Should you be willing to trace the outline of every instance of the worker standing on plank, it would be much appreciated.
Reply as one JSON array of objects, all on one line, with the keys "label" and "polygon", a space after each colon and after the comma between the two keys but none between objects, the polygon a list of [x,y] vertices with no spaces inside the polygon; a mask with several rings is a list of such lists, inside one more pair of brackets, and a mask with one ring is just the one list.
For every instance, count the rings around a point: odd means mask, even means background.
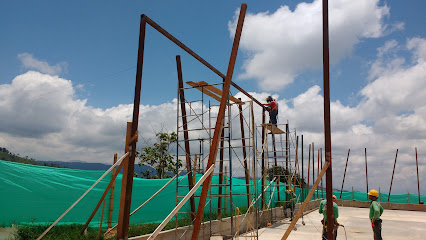
[{"label": "worker standing on plank", "polygon": [[[322,216],[324,216],[322,221],[321,222],[323,225],[323,231],[322,240],[327,240],[327,210],[326,201],[328,200],[323,200],[320,202],[319,209],[319,213],[324,215]],[[334,239],[338,238],[337,237],[337,230],[339,225],[337,221],[337,219],[339,216],[338,209],[338,205],[336,204],[337,198],[334,194],[332,197],[333,204],[334,220],[334,225],[333,229],[334,233]]]},{"label": "worker standing on plank", "polygon": [[277,120],[278,110],[278,106],[275,100],[270,96],[269,95],[266,99],[267,103],[262,105],[267,106],[269,107],[267,108],[269,112],[270,120],[269,122],[276,126],[277,126]]},{"label": "worker standing on plank", "polygon": [[371,222],[374,235],[374,240],[382,240],[381,231],[382,226],[382,221],[380,218],[383,212],[383,208],[377,200],[379,195],[378,191],[374,189],[373,189],[369,191],[368,195],[370,200],[371,200],[369,218]]}]

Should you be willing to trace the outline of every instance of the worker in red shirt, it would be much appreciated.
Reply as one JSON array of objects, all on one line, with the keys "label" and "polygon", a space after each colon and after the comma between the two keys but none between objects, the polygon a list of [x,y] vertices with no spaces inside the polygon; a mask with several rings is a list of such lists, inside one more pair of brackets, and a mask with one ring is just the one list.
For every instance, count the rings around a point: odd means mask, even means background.
[{"label": "worker in red shirt", "polygon": [[267,110],[269,111],[270,120],[269,122],[276,126],[277,124],[278,106],[275,100],[270,96],[269,95],[266,99],[267,103],[262,105],[267,106],[268,106]]}]

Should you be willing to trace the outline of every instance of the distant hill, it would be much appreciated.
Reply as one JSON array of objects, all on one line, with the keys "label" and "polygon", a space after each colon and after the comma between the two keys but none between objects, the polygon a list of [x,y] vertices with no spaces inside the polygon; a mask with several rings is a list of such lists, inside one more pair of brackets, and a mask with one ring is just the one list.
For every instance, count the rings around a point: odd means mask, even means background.
[{"label": "distant hill", "polygon": [[[59,161],[41,161],[30,158],[28,156],[22,157],[18,154],[12,153],[7,148],[0,147],[0,160],[2,160],[21,163],[41,166],[45,166],[61,168],[67,168],[85,170],[103,170],[103,171],[107,170],[112,166],[112,162],[111,165],[100,163],[90,163],[76,160],[76,161],[65,162]],[[152,174],[156,174],[156,170],[149,166],[140,166],[137,164],[135,164],[134,172],[141,176],[141,172],[145,172],[148,169],[152,171]]]},{"label": "distant hill", "polygon": [[29,156],[22,157],[18,154],[15,154],[11,152],[5,148],[0,147],[0,159],[3,160],[12,162],[16,162],[21,163],[33,165],[46,166],[55,167],[59,168],[64,167],[51,162],[39,162],[32,158],[27,157]]}]

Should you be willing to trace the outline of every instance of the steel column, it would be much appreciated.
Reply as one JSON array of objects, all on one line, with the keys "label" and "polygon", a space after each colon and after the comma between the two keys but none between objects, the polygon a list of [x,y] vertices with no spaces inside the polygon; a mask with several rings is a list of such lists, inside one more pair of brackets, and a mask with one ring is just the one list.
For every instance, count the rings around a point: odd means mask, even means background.
[{"label": "steel column", "polygon": [[[265,170],[265,150],[262,151],[261,171],[261,187],[262,191],[261,196],[261,208],[262,210],[265,204],[264,193],[263,189],[265,188],[265,174],[266,174],[264,170]],[[262,149],[265,142],[265,130],[266,132],[264,125],[266,121],[265,112],[265,111],[263,108],[262,115],[262,136],[261,141],[262,139]]]},{"label": "steel column", "polygon": [[340,195],[340,199],[342,198],[342,194],[345,178],[345,177],[347,169],[348,161],[350,152],[350,148],[348,151],[347,159],[344,172],[344,176],[343,177],[341,190]]},{"label": "steel column", "polygon": [[419,184],[419,175],[418,164],[417,151],[417,147],[415,147],[416,161],[417,178],[418,192],[419,204],[421,204],[421,198]]},{"label": "steel column", "polygon": [[[240,104],[238,104],[239,109],[240,123],[241,132],[242,142],[242,148],[244,161],[245,179],[246,183],[247,201],[248,206],[250,206],[250,188],[249,183],[250,185],[249,177],[250,175],[247,162],[246,145],[245,140],[245,136],[244,125],[243,116],[242,105]],[[238,99],[241,100],[241,98]]]},{"label": "steel column", "polygon": [[388,196],[388,203],[390,200],[391,191],[393,180],[395,169],[397,159],[398,149],[397,149],[394,162],[393,170],[390,184],[390,188]]},{"label": "steel column", "polygon": [[[312,142],[312,180],[316,179],[315,178],[315,162],[314,158],[315,154],[314,147],[314,142]],[[315,200],[315,194],[313,195],[314,197]]]},{"label": "steel column", "polygon": [[[180,56],[177,54],[176,59],[178,78],[179,93],[181,110],[182,116],[182,122],[184,139],[186,162],[186,168],[188,172],[188,176],[189,192],[193,188],[194,184],[194,178],[192,172],[193,171],[191,161],[191,157],[189,141],[188,130],[188,126],[187,121],[185,99],[183,81],[182,69]],[[193,195],[190,199],[191,216],[192,222],[195,218],[195,200]]]},{"label": "steel column", "polygon": [[303,184],[305,180],[304,177],[304,157],[303,153],[304,155],[303,139],[303,135],[301,135],[301,150],[302,166],[302,197],[302,201],[304,201],[305,192],[305,188],[304,184]]},{"label": "steel column", "polygon": [[[328,17],[328,0],[323,0],[322,4],[323,18],[323,63],[324,101],[324,117],[325,147],[325,162],[329,164],[326,173],[326,199],[332,200],[332,166],[331,137],[330,114],[330,101],[329,70],[329,40]],[[328,218],[327,227],[329,229],[333,229],[334,222],[333,205],[333,201],[327,201],[327,220]],[[333,231],[327,231],[327,239],[334,239],[334,235]]]},{"label": "steel column", "polygon": [[[247,6],[245,3],[241,5],[240,13],[236,30],[232,49],[227,72],[223,86],[223,90],[214,133],[210,150],[208,164],[207,169],[214,165],[216,159],[218,146],[222,131],[223,127],[224,116],[229,94],[230,85],[233,73],[241,35]],[[197,239],[199,232],[204,213],[204,207],[212,178],[211,174],[206,180],[204,180],[198,208],[195,221],[194,222],[194,228],[192,234],[192,240]]]},{"label": "steel column", "polygon": [[[368,181],[368,171],[367,156],[366,147],[365,149],[365,164],[366,180],[366,191],[367,193],[369,192]],[[368,199],[368,194],[367,195],[367,201]]]}]

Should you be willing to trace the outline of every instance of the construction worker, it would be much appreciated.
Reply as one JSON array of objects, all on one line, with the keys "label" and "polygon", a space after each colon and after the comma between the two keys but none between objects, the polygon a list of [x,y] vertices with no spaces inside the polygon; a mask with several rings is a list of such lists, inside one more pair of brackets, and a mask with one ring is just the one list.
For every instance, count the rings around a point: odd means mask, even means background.
[{"label": "construction worker", "polygon": [[287,201],[284,207],[284,216],[287,217],[287,209],[290,209],[290,214],[291,218],[290,221],[292,221],[293,220],[295,207],[297,201],[297,197],[294,192],[294,189],[290,187],[289,189],[285,191],[286,193],[286,199]]},{"label": "construction worker", "polygon": [[[324,215],[322,216],[324,216],[322,221],[321,221],[323,225],[323,231],[322,240],[327,240],[327,208],[326,204],[327,202],[326,200],[322,200],[320,203],[319,208],[319,213]],[[332,197],[333,204],[334,220],[334,229],[333,227],[334,235],[334,239],[338,238],[337,237],[337,231],[339,224],[337,221],[337,219],[339,216],[338,209],[338,205],[336,204],[337,198],[334,194]]]},{"label": "construction worker", "polygon": [[383,208],[377,200],[379,195],[378,191],[374,189],[373,189],[369,191],[368,196],[371,201],[370,208],[369,218],[371,222],[374,235],[374,240],[382,240],[381,231],[382,220],[380,218],[383,212]]},{"label": "construction worker", "polygon": [[276,126],[277,124],[278,106],[275,100],[270,96],[269,95],[266,99],[267,103],[262,105],[267,106],[268,106],[268,110],[270,118],[270,120],[269,122]]}]

